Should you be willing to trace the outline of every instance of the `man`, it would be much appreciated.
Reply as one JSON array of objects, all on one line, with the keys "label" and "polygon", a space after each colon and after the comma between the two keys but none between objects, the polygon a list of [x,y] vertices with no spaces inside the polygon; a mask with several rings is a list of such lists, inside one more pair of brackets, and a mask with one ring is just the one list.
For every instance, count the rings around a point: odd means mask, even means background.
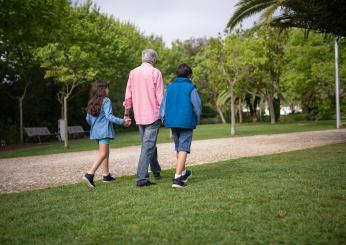
[{"label": "man", "polygon": [[161,178],[160,174],[161,170],[157,157],[157,152],[156,143],[161,123],[160,116],[160,106],[163,98],[164,88],[163,78],[161,72],[154,67],[157,61],[157,53],[151,49],[145,49],[142,53],[142,64],[130,72],[125,95],[125,99],[123,103],[125,110],[124,116],[129,117],[130,110],[132,107],[136,123],[138,125],[142,143],[140,156],[137,171],[137,186],[141,187],[154,185],[155,183],[149,181],[148,167],[150,163],[151,171],[152,171],[156,179],[160,179]]}]

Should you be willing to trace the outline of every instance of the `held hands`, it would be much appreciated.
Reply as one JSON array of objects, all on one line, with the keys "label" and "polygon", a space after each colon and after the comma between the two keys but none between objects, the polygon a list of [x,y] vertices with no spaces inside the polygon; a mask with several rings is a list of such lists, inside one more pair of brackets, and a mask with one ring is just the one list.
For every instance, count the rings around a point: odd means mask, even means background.
[{"label": "held hands", "polygon": [[131,124],[131,118],[127,116],[124,116],[124,127],[129,127]]}]

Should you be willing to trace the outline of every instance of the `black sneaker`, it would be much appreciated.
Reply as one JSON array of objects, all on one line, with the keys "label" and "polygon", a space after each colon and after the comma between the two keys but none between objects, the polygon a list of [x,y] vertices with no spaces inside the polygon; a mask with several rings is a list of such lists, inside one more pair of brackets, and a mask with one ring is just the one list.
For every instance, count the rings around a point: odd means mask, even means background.
[{"label": "black sneaker", "polygon": [[173,182],[172,187],[175,188],[184,188],[188,185],[183,181],[180,179],[182,178],[176,178],[178,179],[173,179]]},{"label": "black sneaker", "polygon": [[160,180],[162,178],[160,174],[161,173],[154,173],[154,177],[156,180]]},{"label": "black sneaker", "polygon": [[95,187],[94,180],[94,174],[90,174],[86,173],[83,178],[83,179],[86,183],[88,187],[94,188]]},{"label": "black sneaker", "polygon": [[151,182],[148,180],[139,180],[138,182],[137,180],[136,186],[139,187],[144,187],[149,186],[156,185],[156,183]]},{"label": "black sneaker", "polygon": [[115,180],[115,178],[111,176],[110,172],[107,176],[103,176],[103,182],[110,182]]},{"label": "black sneaker", "polygon": [[185,184],[192,175],[192,171],[188,170],[187,169],[185,175],[182,175],[180,178],[180,180],[184,182]]}]

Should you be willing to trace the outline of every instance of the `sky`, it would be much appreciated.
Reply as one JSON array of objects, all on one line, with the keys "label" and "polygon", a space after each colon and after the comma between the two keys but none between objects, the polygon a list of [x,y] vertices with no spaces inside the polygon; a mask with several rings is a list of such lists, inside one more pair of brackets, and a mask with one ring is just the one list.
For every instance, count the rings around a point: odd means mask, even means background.
[{"label": "sky", "polygon": [[[186,40],[190,38],[207,37],[216,37],[219,33],[223,34],[227,23],[235,9],[234,5],[239,1],[237,0],[92,0],[96,5],[100,7],[101,12],[111,15],[123,22],[128,21],[136,26],[138,30],[147,35],[153,34],[157,36],[161,36],[168,47],[172,41],[177,39]],[[249,28],[258,17],[254,17],[244,21],[243,28]],[[81,0],[78,2],[84,2]]]}]

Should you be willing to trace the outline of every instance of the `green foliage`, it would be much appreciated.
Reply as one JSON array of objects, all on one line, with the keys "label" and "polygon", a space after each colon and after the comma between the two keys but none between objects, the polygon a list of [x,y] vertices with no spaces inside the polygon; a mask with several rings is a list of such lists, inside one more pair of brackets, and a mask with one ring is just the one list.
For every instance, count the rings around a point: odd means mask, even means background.
[{"label": "green foliage", "polygon": [[294,123],[301,122],[305,120],[305,117],[303,113],[293,113],[295,114],[283,115],[280,117],[280,122],[283,123]]},{"label": "green foliage", "polygon": [[184,41],[176,40],[172,43],[170,48],[166,47],[162,39],[154,36],[149,36],[149,46],[157,51],[159,56],[158,61],[157,68],[162,72],[164,79],[167,83],[171,82],[175,77],[176,68],[177,68],[179,64],[185,63],[192,67],[196,66],[195,65],[195,56],[203,49],[206,44],[207,40],[205,39],[192,39]]},{"label": "green foliage", "polygon": [[[282,29],[296,27],[305,29],[305,35],[309,30],[313,30],[325,33],[330,33],[336,36],[346,36],[346,28],[343,14],[346,10],[346,5],[344,1],[338,1],[328,2],[321,0],[302,1],[286,0],[267,1],[251,0],[240,0],[237,4],[237,8],[235,12],[228,23],[228,27],[233,30],[237,24],[238,24],[246,18],[254,14],[262,12],[261,24],[276,26],[280,27]],[[314,119],[326,117],[331,115],[329,108],[332,102],[328,99],[323,101],[324,105],[317,106],[319,98],[314,96],[314,91],[309,90],[302,103],[305,108],[307,118]],[[317,62],[313,65],[316,66],[314,70],[322,77],[326,74],[328,77],[328,66],[320,66]],[[308,60],[306,56],[301,56],[303,59]]]},{"label": "green foliage", "polygon": [[[122,113],[122,101],[129,71],[141,62],[141,51],[148,46],[149,40],[131,24],[121,23],[117,20],[100,12],[98,8],[90,1],[80,4],[72,4],[67,1],[22,1],[13,0],[9,1],[1,1],[0,46],[1,55],[0,64],[0,79],[7,82],[0,84],[1,106],[13,109],[5,113],[3,118],[15,121],[18,126],[18,109],[13,107],[14,100],[23,94],[24,88],[30,83],[24,103],[24,126],[40,126],[44,121],[45,125],[56,129],[57,121],[61,116],[59,112],[60,108],[56,101],[56,96],[60,101],[64,93],[71,92],[71,98],[69,115],[72,119],[71,123],[84,125],[85,114],[84,109],[87,103],[89,86],[85,86],[95,79],[105,79],[110,81],[111,97],[115,113]],[[35,101],[45,101],[40,106],[32,107],[31,104]],[[46,105],[51,107],[51,111],[43,114]],[[12,142],[17,140],[5,138],[7,142]]]},{"label": "green foliage", "polygon": [[[76,87],[80,84],[86,81],[90,81],[96,76],[95,70],[91,66],[93,61],[88,53],[82,51],[80,47],[74,45],[65,49],[63,46],[56,43],[51,43],[42,48],[38,49],[38,56],[42,61],[41,67],[45,68],[46,70],[45,78],[55,78],[58,82],[63,84],[62,88],[72,87]],[[65,94],[66,94],[70,91],[66,91]]]},{"label": "green foliage", "polygon": [[[132,24],[126,23],[121,23],[113,17],[100,12],[97,6],[92,5],[92,1],[85,4],[74,8],[71,14],[71,24],[69,38],[67,42],[80,47],[82,51],[88,53],[90,67],[96,72],[95,79],[101,79],[110,81],[110,96],[113,103],[113,108],[116,113],[122,113],[123,110],[122,103],[123,98],[129,71],[141,63],[141,51],[148,46],[149,42]],[[85,107],[88,101],[79,106]]]},{"label": "green foliage", "polygon": [[[5,123],[7,120],[14,121],[22,128],[23,124],[23,119],[18,116],[21,109],[27,114],[26,100],[30,92],[34,91],[36,87],[44,86],[42,75],[39,69],[39,65],[35,55],[36,48],[41,47],[52,41],[59,41],[62,31],[65,26],[64,20],[69,10],[69,2],[66,0],[59,1],[47,0],[30,0],[26,1],[14,0],[9,1],[0,1],[0,82],[0,89],[1,97],[5,94],[9,100],[2,106],[7,107],[12,103],[17,103],[20,101],[19,108],[17,108],[11,113],[7,113],[7,118],[0,120]],[[8,138],[8,134],[2,136],[9,142],[18,141],[15,136],[21,134],[13,134],[12,138]],[[24,117],[24,125],[31,121]],[[12,130],[11,127],[6,125],[6,130]]]},{"label": "green foliage", "polygon": [[84,184],[79,184],[26,192],[0,195],[2,215],[0,222],[0,244],[38,244],[42,243],[57,244],[80,244],[99,243],[106,244],[115,242],[121,244],[169,244],[178,243],[195,244],[215,244],[300,243],[345,244],[346,214],[345,205],[346,173],[345,168],[346,144],[338,144],[308,150],[258,157],[245,158],[198,166],[192,166],[193,178],[189,180],[188,187],[183,190],[175,190],[171,188],[171,178],[174,174],[173,170],[166,170],[161,173],[163,177],[156,186],[145,189],[136,189],[134,176],[118,178],[114,183],[107,184],[97,181],[95,190],[87,189]]},{"label": "green foliage", "polygon": [[297,27],[321,32],[334,34],[338,36],[346,36],[346,25],[344,19],[344,14],[346,10],[346,3],[343,1],[334,1],[330,2],[323,0],[307,0],[303,1],[287,0],[239,0],[237,4],[236,3],[237,8],[227,25],[230,29],[234,29],[236,25],[243,21],[246,18],[258,13],[262,13],[261,18],[261,23],[269,24],[283,28]]},{"label": "green foliage", "polygon": [[[296,29],[291,31],[289,41],[286,47],[286,63],[282,78],[282,87],[285,92],[285,97],[291,100],[292,103],[301,103],[307,119],[331,118],[335,113],[335,99],[334,95],[335,91],[335,81],[334,54],[333,39],[328,36],[324,36],[314,33],[310,33],[308,39],[302,31]],[[346,74],[345,51],[345,47],[342,42],[340,46],[341,64],[340,62],[341,91],[341,95],[343,94]],[[341,102],[343,104],[344,100],[342,95]]]}]

